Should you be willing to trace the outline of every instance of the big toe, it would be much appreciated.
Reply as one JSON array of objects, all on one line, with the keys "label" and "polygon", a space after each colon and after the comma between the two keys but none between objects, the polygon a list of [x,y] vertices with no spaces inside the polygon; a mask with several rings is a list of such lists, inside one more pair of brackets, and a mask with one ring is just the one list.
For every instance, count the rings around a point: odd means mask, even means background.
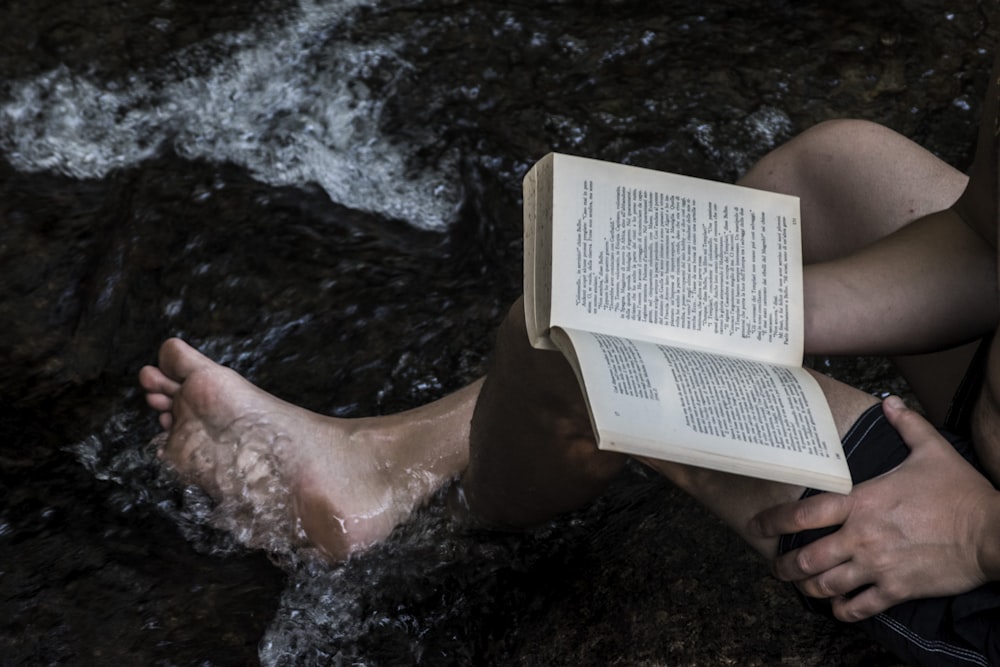
[{"label": "big toe", "polygon": [[177,338],[170,338],[162,344],[159,353],[159,365],[165,375],[174,380],[181,382],[195,371],[216,364],[213,361],[181,339]]}]

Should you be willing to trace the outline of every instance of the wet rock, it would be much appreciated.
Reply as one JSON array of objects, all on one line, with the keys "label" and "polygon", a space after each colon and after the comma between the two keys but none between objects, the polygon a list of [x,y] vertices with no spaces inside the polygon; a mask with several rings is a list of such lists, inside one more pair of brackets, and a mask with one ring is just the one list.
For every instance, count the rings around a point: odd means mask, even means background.
[{"label": "wet rock", "polygon": [[[156,429],[135,388],[135,373],[167,335],[183,335],[277,395],[319,411],[345,416],[393,412],[437,398],[483,373],[495,327],[520,288],[520,178],[529,164],[551,149],[729,180],[785,138],[827,118],[857,116],[887,123],[962,168],[967,162],[997,30],[991,3],[963,0],[943,10],[934,3],[754,3],[540,2],[516,6],[485,2],[356,3],[280,50],[299,82],[333,84],[346,53],[360,61],[349,87],[358,115],[345,106],[321,118],[313,107],[260,109],[275,142],[345,121],[377,132],[380,152],[401,148],[402,175],[445,172],[459,199],[446,230],[334,200],[321,183],[270,184],[246,164],[197,155],[190,146],[211,139],[183,126],[165,101],[113,96],[140,79],[160,82],[148,94],[208,87],[206,73],[295,22],[300,6],[292,2],[214,3],[149,0],[80,4],[54,0],[3,5],[0,18],[10,38],[0,50],[0,106],[21,81],[52,75],[36,108],[6,110],[0,121],[0,530],[0,649],[5,664],[250,664],[260,656],[274,664],[692,664],[890,665],[893,660],[854,631],[804,614],[789,591],[769,578],[754,556],[693,503],[636,469],[598,504],[528,535],[495,535],[452,525],[438,506],[373,553],[321,572],[280,568],[235,546],[199,522],[205,499],[179,486],[157,465],[148,444]],[[101,157],[119,166],[82,178],[60,163],[18,171],[16,131],[46,139],[43,123],[132,116],[150,114],[122,128],[157,131],[119,141],[112,122]],[[53,113],[66,82],[83,82],[136,107]],[[874,391],[903,389],[883,361],[834,362],[827,368]],[[337,155],[369,155],[370,146],[346,143]],[[146,157],[129,161],[114,151],[123,145]],[[300,99],[322,100],[323,89]]]}]

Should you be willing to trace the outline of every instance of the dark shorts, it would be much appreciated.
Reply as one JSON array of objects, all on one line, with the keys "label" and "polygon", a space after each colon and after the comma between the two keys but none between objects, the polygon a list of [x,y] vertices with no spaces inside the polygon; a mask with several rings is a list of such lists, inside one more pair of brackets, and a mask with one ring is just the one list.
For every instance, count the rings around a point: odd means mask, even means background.
[{"label": "dark shorts", "polygon": [[[957,665],[1000,665],[1000,583],[994,582],[964,594],[952,597],[915,600],[898,605],[857,624],[877,641],[909,664],[934,666]],[[854,483],[860,483],[889,471],[901,463],[910,450],[882,414],[878,404],[864,413],[843,440]],[[978,369],[975,362],[954,403],[948,426],[958,432],[967,431],[968,413],[981,382],[981,375],[976,376]],[[828,529],[783,536],[778,545],[781,554],[813,541],[833,531]],[[967,436],[943,429],[942,433],[962,456],[979,468],[975,453]],[[828,601],[802,597],[806,607],[830,615]],[[806,490],[804,497],[820,493],[814,490]]]}]

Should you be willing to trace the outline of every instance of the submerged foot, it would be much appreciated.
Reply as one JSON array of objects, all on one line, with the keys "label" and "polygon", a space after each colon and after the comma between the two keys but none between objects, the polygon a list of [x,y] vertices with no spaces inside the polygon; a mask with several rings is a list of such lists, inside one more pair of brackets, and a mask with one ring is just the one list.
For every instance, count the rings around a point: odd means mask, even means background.
[{"label": "submerged foot", "polygon": [[339,420],[302,409],[266,393],[235,372],[216,363],[182,341],[171,338],[160,349],[159,366],[144,366],[139,377],[149,405],[157,410],[166,435],[158,453],[185,481],[197,484],[218,501],[219,523],[247,545],[273,550],[308,545],[318,548],[327,559],[339,560],[386,537],[418,505],[446,480],[448,475],[397,464],[401,457],[399,443],[373,420]]}]

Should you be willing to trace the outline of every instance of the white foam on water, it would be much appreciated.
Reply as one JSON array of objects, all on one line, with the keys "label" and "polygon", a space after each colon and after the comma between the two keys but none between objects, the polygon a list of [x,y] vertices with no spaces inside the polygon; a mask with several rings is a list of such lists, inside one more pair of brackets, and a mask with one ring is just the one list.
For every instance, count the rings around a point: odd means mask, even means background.
[{"label": "white foam on water", "polygon": [[[134,166],[170,147],[183,157],[242,165],[257,179],[276,186],[318,183],[335,203],[405,221],[423,229],[443,229],[455,218],[461,198],[455,158],[441,161],[434,172],[426,168],[415,174],[407,164],[419,149],[435,139],[408,127],[408,143],[392,141],[379,128],[385,106],[395,93],[395,83],[383,73],[402,71],[412,66],[399,55],[400,42],[390,38],[358,45],[336,39],[352,21],[351,12],[366,0],[301,1],[296,14],[279,25],[215,37],[231,55],[221,62],[204,63],[206,48],[189,48],[172,59],[173,66],[151,73],[133,72],[124,80],[103,83],[62,66],[31,79],[10,83],[11,95],[0,104],[0,146],[15,169],[31,172],[53,171],[79,178],[102,178],[113,170]],[[374,71],[379,73],[379,90],[372,90],[361,82]],[[193,71],[206,71],[205,75],[187,75]]]}]

